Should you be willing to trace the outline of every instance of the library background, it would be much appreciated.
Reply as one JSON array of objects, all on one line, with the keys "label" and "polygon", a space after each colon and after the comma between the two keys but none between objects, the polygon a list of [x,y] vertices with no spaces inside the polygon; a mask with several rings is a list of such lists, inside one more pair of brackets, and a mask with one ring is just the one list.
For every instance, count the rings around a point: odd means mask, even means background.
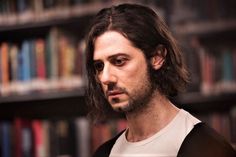
[{"label": "library background", "polygon": [[124,2],[137,3],[148,5],[158,12],[165,20],[174,34],[182,48],[187,65],[191,73],[192,80],[186,92],[171,100],[178,106],[185,109],[210,125],[230,141],[235,148],[236,140],[236,25],[236,0],[219,0],[215,1],[209,0],[141,0],[137,1],[95,0],[0,0],[0,152],[2,157],[27,157],[31,156],[40,157],[56,157],[60,156],[77,157],[90,157],[93,151],[102,143],[124,128],[127,122],[121,117],[115,117],[108,121],[93,125],[86,118],[87,109],[85,104],[84,91],[86,85],[84,61],[84,39],[91,19],[101,8]]}]

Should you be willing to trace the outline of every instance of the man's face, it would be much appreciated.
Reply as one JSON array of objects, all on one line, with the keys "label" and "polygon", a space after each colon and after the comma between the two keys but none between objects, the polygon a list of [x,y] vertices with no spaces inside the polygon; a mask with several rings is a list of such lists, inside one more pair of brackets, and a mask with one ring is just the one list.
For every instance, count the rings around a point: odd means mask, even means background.
[{"label": "man's face", "polygon": [[121,34],[115,31],[108,31],[100,36],[95,40],[94,53],[93,59],[96,72],[96,76],[98,81],[101,85],[105,96],[111,105],[114,110],[126,112],[130,112],[138,108],[145,106],[148,102],[153,92],[151,85],[147,68],[147,64],[143,52],[139,49],[133,46],[130,41]]}]

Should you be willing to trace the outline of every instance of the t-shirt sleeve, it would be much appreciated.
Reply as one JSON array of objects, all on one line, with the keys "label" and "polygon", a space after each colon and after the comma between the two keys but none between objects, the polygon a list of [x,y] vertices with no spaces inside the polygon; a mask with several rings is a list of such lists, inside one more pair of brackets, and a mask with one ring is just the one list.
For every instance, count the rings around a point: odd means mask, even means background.
[{"label": "t-shirt sleeve", "polygon": [[93,157],[109,157],[111,150],[113,146],[118,138],[124,131],[121,132],[113,138],[103,144],[97,149],[93,155]]},{"label": "t-shirt sleeve", "polygon": [[177,157],[236,157],[236,152],[230,144],[220,135],[213,129],[208,126],[204,123],[197,123],[191,131],[186,137],[181,146],[178,152],[178,153]]}]

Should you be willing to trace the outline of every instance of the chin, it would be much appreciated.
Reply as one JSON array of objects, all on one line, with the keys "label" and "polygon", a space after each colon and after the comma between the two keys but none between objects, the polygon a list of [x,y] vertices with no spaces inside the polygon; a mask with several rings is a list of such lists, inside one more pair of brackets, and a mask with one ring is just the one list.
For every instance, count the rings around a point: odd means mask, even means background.
[{"label": "chin", "polygon": [[121,103],[116,103],[112,104],[112,106],[113,110],[119,112],[124,112],[122,113],[127,112],[125,111],[129,108],[129,104],[127,102],[123,102]]}]

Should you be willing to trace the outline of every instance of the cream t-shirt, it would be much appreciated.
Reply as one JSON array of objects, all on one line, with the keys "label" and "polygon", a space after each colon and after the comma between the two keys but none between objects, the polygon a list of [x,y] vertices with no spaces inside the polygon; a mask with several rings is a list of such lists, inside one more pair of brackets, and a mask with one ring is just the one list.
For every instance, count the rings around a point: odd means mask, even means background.
[{"label": "cream t-shirt", "polygon": [[194,125],[200,122],[201,121],[194,117],[186,111],[182,109],[181,109],[172,121],[165,127],[152,136],[144,140],[137,142],[128,142],[125,135],[126,131],[118,138],[114,145],[112,149],[109,157],[176,157],[179,149],[183,141],[189,132],[193,129]]}]

